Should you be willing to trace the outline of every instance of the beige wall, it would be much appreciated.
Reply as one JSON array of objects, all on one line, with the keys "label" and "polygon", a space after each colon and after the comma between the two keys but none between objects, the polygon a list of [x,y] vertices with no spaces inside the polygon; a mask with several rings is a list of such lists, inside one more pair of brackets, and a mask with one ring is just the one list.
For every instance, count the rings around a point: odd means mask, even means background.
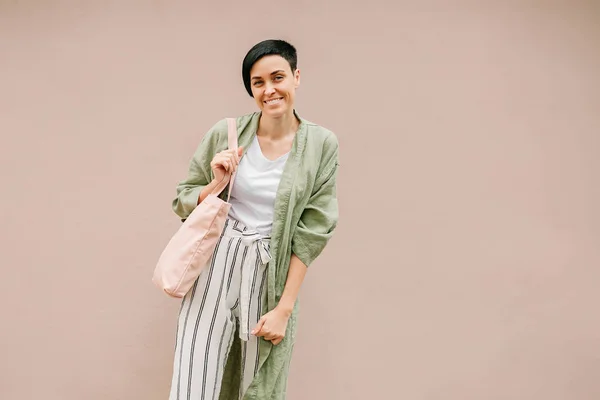
[{"label": "beige wall", "polygon": [[345,1],[247,2],[145,2],[89,1],[81,6],[69,1],[0,1],[1,263],[0,399],[15,400],[167,399],[178,304],[153,288],[150,279],[157,257],[179,222],[170,209],[176,182],[185,176],[187,162],[203,133],[218,119],[255,110],[240,81],[240,62],[253,43],[272,36],[288,39],[298,46],[302,78],[297,107],[302,116],[336,131],[343,149],[339,188],[341,218],[338,234],[311,270],[302,291],[300,330],[289,383],[289,400],[594,400],[600,398],[600,291],[600,8],[598,1],[531,2],[369,1],[367,5]]}]

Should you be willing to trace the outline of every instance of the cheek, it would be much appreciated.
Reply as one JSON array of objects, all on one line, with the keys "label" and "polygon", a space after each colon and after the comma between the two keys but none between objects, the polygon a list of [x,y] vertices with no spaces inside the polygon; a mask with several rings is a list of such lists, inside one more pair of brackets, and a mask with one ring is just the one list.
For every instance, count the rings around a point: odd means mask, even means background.
[{"label": "cheek", "polygon": [[285,95],[289,97],[293,97],[294,87],[293,85],[289,84],[285,84],[280,87],[280,91],[284,93],[285,93]]}]

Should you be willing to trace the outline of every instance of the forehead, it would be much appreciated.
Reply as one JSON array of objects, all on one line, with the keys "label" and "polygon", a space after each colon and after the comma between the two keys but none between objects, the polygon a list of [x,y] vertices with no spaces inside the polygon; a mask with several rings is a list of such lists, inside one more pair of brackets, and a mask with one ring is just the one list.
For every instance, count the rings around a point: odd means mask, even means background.
[{"label": "forehead", "polygon": [[256,62],[252,67],[250,73],[251,77],[268,75],[275,71],[282,70],[288,72],[292,70],[287,60],[282,57],[278,55],[269,55],[263,57]]}]

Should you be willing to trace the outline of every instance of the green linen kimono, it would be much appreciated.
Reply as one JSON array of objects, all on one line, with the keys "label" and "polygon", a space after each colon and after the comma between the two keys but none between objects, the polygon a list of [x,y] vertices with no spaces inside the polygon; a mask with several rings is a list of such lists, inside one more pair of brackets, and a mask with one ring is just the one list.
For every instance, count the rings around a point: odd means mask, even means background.
[{"label": "green linen kimono", "polygon": [[[338,140],[333,132],[303,119],[296,114],[300,122],[276,195],[270,249],[272,256],[267,273],[267,312],[275,308],[281,297],[285,286],[292,252],[308,267],[319,256],[332,236],[338,222],[338,204],[336,194],[336,179],[338,167]],[[287,375],[295,339],[298,304],[297,300],[288,323],[284,340],[276,346],[261,338],[259,354],[259,370],[242,400],[284,400],[286,395]],[[177,185],[177,195],[172,204],[174,212],[183,219],[187,218],[196,206],[200,192],[213,178],[210,163],[215,153],[228,149],[227,121],[223,119],[214,125],[201,140],[190,162],[187,177]],[[239,394],[240,370],[240,339],[236,334],[226,366],[219,400],[237,400]],[[256,133],[261,113],[255,112],[237,118],[238,144],[246,150],[252,142]],[[220,197],[225,200],[229,188],[225,188]]]}]

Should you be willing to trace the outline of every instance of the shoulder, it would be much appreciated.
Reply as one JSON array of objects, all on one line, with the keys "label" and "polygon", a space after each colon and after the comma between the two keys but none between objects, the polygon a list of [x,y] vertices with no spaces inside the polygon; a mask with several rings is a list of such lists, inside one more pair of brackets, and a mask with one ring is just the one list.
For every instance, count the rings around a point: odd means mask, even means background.
[{"label": "shoulder", "polygon": [[258,113],[254,112],[238,116],[225,117],[215,122],[206,134],[212,137],[216,137],[227,136],[228,129],[228,125],[227,120],[231,118],[235,119],[238,130],[245,128],[246,126],[256,118],[257,114]]},{"label": "shoulder", "polygon": [[306,135],[305,160],[309,160],[317,169],[317,176],[330,176],[333,171],[339,166],[339,143],[337,135],[330,129],[318,124],[302,119],[303,124],[305,125]]},{"label": "shoulder", "polygon": [[339,163],[339,143],[337,135],[331,130],[323,126],[303,119],[302,121],[306,127],[306,147],[309,152],[318,157],[321,168],[329,169],[335,166]]},{"label": "shoulder", "polygon": [[307,130],[307,140],[314,143],[322,145],[324,152],[331,151],[337,151],[339,146],[337,135],[331,130],[321,125],[303,119],[302,121],[305,125]]},{"label": "shoulder", "polygon": [[205,139],[207,140],[217,147],[224,144],[227,145],[228,127],[227,119],[231,118],[235,119],[238,133],[244,132],[251,123],[256,120],[259,113],[253,112],[238,116],[225,117],[215,122],[210,128],[205,135]]}]

